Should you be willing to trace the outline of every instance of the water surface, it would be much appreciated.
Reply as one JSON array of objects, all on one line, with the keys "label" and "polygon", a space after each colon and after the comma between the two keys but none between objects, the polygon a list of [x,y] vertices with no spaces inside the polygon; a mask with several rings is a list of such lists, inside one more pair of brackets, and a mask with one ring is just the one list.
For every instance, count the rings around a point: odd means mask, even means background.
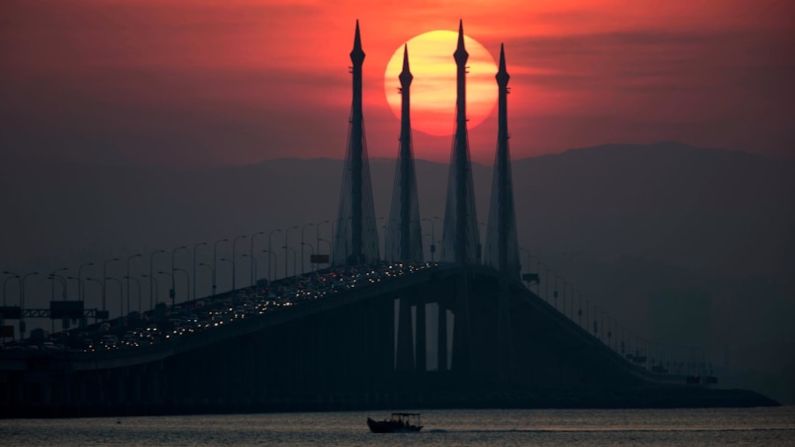
[{"label": "water surface", "polygon": [[266,445],[328,446],[403,445],[437,446],[460,445],[487,446],[704,446],[721,445],[744,446],[795,446],[795,407],[736,409],[610,410],[443,410],[423,411],[424,432],[417,434],[370,434],[366,428],[365,417],[381,418],[388,415],[383,412],[348,412],[105,418],[0,420],[0,442],[4,446],[87,446],[102,445],[125,446],[197,446],[226,445],[243,446]]}]

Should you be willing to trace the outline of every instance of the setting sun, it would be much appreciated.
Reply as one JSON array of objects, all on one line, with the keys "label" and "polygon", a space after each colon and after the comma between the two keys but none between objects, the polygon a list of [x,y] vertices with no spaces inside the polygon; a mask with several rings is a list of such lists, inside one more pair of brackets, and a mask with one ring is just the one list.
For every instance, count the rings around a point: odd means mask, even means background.
[{"label": "setting sun", "polygon": [[[415,36],[407,41],[410,65],[414,79],[411,86],[412,124],[414,129],[433,135],[451,135],[454,130],[456,84],[456,66],[452,55],[456,47],[457,33],[453,31],[437,30]],[[497,88],[494,77],[497,69],[494,59],[488,50],[474,39],[465,35],[465,44],[469,54],[467,84],[467,109],[470,129],[483,122],[493,109],[497,96]],[[400,116],[399,74],[402,66],[403,43],[395,51],[386,67],[385,78],[385,89],[387,101],[396,116]]]}]

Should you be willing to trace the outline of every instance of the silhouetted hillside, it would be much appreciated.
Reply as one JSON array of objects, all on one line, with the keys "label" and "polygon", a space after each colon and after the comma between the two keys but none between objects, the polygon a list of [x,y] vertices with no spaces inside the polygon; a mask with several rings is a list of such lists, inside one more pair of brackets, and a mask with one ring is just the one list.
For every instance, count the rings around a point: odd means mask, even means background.
[{"label": "silhouetted hillside", "polygon": [[[747,370],[736,379],[780,399],[795,401],[794,366],[775,360],[792,354],[781,350],[795,341],[792,317],[795,313],[795,169],[791,161],[774,160],[738,152],[696,148],[674,142],[649,145],[608,145],[515,161],[513,168],[521,244],[571,281],[589,298],[641,334],[663,341],[707,345],[733,371]],[[197,170],[184,170],[5,161],[0,168],[0,265],[4,269],[45,272],[89,260],[100,261],[118,256],[330,219],[335,217],[342,165],[339,160],[313,159],[309,160],[272,160],[250,166]],[[422,216],[442,216],[447,178],[447,166],[419,160],[417,168]],[[386,216],[391,192],[394,160],[371,160],[377,215]],[[490,167],[475,165],[474,170],[478,211],[485,224],[491,176]],[[49,282],[30,283],[28,303],[43,304],[49,297]],[[324,238],[328,238],[329,226],[323,225]],[[441,235],[441,224],[436,224],[436,237]],[[424,232],[432,232],[426,221]]]}]

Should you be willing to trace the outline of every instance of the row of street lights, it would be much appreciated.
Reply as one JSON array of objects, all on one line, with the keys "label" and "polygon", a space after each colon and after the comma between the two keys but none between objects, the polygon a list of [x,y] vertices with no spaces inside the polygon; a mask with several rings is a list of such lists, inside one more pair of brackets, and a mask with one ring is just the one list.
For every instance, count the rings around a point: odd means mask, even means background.
[{"label": "row of street lights", "polygon": [[[108,282],[117,283],[120,297],[120,313],[129,313],[132,309],[132,284],[135,283],[139,311],[143,310],[142,280],[149,280],[149,309],[154,308],[159,292],[158,276],[166,276],[170,282],[169,297],[173,306],[177,302],[177,274],[183,274],[185,278],[186,299],[198,299],[198,268],[203,267],[209,268],[212,274],[211,295],[217,294],[219,263],[226,262],[230,263],[232,272],[231,285],[233,290],[237,288],[237,258],[248,258],[250,266],[249,275],[249,283],[253,286],[259,277],[257,257],[261,254],[266,254],[268,267],[267,272],[269,279],[276,278],[277,271],[278,251],[273,249],[273,236],[278,233],[284,234],[284,243],[281,247],[285,257],[284,276],[289,275],[289,255],[292,254],[293,274],[298,274],[298,258],[301,263],[301,273],[305,273],[305,247],[309,247],[311,254],[315,254],[321,243],[326,242],[331,250],[331,244],[328,240],[321,238],[321,227],[330,223],[329,219],[318,223],[311,222],[304,225],[272,230],[268,235],[268,248],[256,253],[256,238],[265,235],[265,231],[259,231],[249,235],[238,235],[231,239],[225,238],[213,242],[212,263],[199,262],[199,252],[200,248],[209,246],[208,242],[199,242],[189,247],[184,245],[173,248],[170,252],[160,249],[148,253],[149,263],[149,274],[132,275],[134,261],[144,257],[144,253],[134,253],[123,259],[114,257],[101,262],[102,272],[100,277],[87,276],[87,270],[98,266],[95,262],[86,262],[78,265],[76,276],[67,275],[69,267],[63,267],[55,270],[47,276],[51,283],[51,301],[56,299],[56,281],[60,284],[63,301],[68,299],[69,280],[76,282],[78,300],[85,302],[87,295],[87,283],[97,284],[101,291],[101,310],[107,310],[107,300],[109,293]],[[26,288],[29,278],[37,276],[39,272],[21,273],[2,271],[5,276],[3,283],[3,307],[8,305],[8,286],[11,281],[18,281],[19,307],[24,310],[27,295]],[[192,253],[192,273],[177,266],[177,258],[180,252]],[[300,257],[290,243],[290,231],[301,228]],[[170,255],[170,271],[155,270],[158,257]],[[114,263],[124,263],[125,273],[122,277],[109,276],[108,272]],[[223,244],[231,244],[232,258],[219,257],[219,247]],[[306,241],[306,229],[315,227],[315,245]],[[249,239],[248,254],[238,254],[240,242]]]}]

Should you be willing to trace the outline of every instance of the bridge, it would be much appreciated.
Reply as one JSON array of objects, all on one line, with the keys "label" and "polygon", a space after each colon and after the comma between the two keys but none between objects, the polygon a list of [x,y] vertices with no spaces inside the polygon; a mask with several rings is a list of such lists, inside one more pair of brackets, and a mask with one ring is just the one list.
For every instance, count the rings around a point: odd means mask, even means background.
[{"label": "bridge", "polygon": [[754,392],[714,390],[705,381],[691,382],[686,375],[657,373],[619,353],[568,318],[519,282],[485,267],[464,268],[453,264],[383,264],[362,267],[324,270],[259,286],[243,288],[211,298],[188,301],[167,309],[164,304],[144,314],[118,318],[62,333],[57,343],[66,348],[14,349],[0,351],[0,410],[5,417],[218,412],[460,406],[585,407],[745,405],[769,404],[768,400]]},{"label": "bridge", "polygon": [[[47,309],[25,309],[25,283],[32,274],[6,273],[0,319],[18,320],[19,340],[3,344],[0,353],[0,417],[61,416],[416,407],[632,407],[769,405],[775,403],[751,391],[714,389],[717,382],[704,358],[678,359],[635,338],[621,326],[559,286],[555,273],[520,264],[508,146],[507,115],[508,76],[503,47],[496,79],[499,89],[499,127],[489,219],[483,250],[474,202],[466,122],[465,82],[467,55],[460,23],[458,45],[453,54],[458,72],[457,116],[441,245],[441,260],[437,262],[433,221],[429,258],[425,256],[419,212],[408,105],[411,80],[407,47],[400,79],[403,101],[400,142],[391,213],[383,228],[383,255],[374,208],[363,128],[361,71],[365,56],[357,23],[352,56],[353,102],[338,218],[329,221],[329,252],[322,253],[318,226],[314,245],[304,241],[302,227],[300,245],[291,245],[284,229],[284,277],[277,279],[272,260],[277,256],[268,233],[268,274],[260,279],[256,263],[255,234],[249,236],[250,286],[236,286],[239,236],[214,242],[212,263],[197,263],[197,249],[211,245],[204,242],[193,245],[192,274],[175,263],[177,252],[191,253],[188,245],[172,249],[170,270],[156,268],[155,257],[169,254],[161,249],[149,255],[149,275],[132,276],[131,263],[142,254],[129,255],[124,277],[108,276],[108,265],[122,262],[119,257],[104,261],[100,278],[83,277],[83,269],[96,263],[81,264],[75,278],[54,270],[49,276],[54,290],[58,280],[64,295]],[[24,318],[45,317],[62,320],[62,330],[47,335],[40,327],[25,338]],[[197,267],[210,267],[212,292],[203,298],[196,292]],[[232,290],[217,293],[218,265],[225,260],[231,264]],[[116,282],[121,300],[118,317],[111,319],[107,305],[108,283]],[[85,309],[87,281],[101,286],[101,309]],[[5,288],[11,278],[18,280],[19,306],[7,306]],[[170,303],[160,302],[157,274],[170,279]],[[177,274],[184,275],[191,298],[177,298]],[[149,279],[149,308],[144,311],[140,278]],[[231,245],[231,260],[217,257],[221,242]],[[68,280],[77,280],[78,299],[68,299]],[[131,283],[137,283],[139,311],[132,310]],[[305,273],[304,247],[310,247],[313,271]],[[4,337],[14,333],[14,326],[2,324]],[[289,255],[292,251],[294,268],[289,275]]]}]

